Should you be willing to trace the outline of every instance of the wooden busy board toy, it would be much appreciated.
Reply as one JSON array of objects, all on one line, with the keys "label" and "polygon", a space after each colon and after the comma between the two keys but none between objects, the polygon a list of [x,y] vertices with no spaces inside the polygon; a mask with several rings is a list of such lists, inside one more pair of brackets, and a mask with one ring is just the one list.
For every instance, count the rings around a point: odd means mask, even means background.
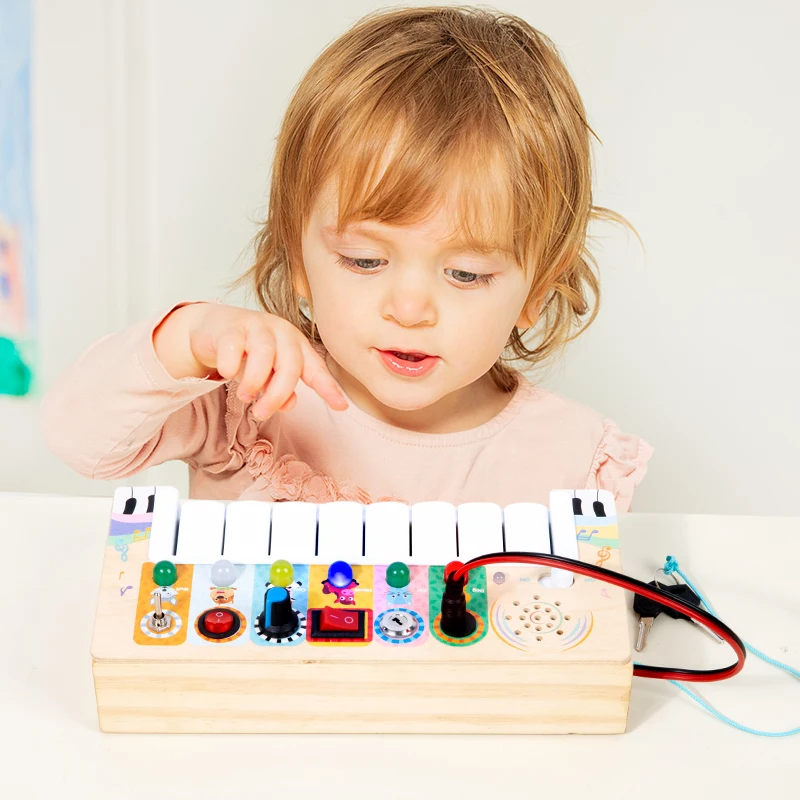
[{"label": "wooden busy board toy", "polygon": [[520,551],[551,553],[621,571],[614,497],[606,491],[552,491],[549,505],[518,503],[503,507],[487,503],[328,503],[180,500],[174,487],[118,488],[114,497],[93,636],[92,661],[100,727],[107,732],[311,732],[524,733],[620,733],[625,731],[633,667],[624,589],[558,568],[506,564],[472,568],[459,598],[444,600],[445,565],[490,553]]}]

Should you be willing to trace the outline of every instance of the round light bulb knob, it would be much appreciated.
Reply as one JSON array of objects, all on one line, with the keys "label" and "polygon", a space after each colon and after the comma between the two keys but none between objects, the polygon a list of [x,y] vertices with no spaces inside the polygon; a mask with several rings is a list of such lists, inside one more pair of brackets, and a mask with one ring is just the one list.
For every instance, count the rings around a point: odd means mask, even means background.
[{"label": "round light bulb knob", "polygon": [[[446,583],[449,583],[452,577],[457,570],[461,569],[464,565],[461,561],[455,560],[448,563],[445,567],[443,576]],[[469,576],[469,572],[465,572],[463,579],[463,586],[467,585]]]},{"label": "round light bulb knob", "polygon": [[237,571],[233,563],[226,559],[220,559],[213,564],[210,569],[210,575],[211,583],[217,587],[231,587],[236,580]]},{"label": "round light bulb knob", "polygon": [[396,561],[389,565],[386,570],[386,581],[387,585],[393,588],[400,589],[406,587],[410,582],[410,571],[408,565],[402,562]]},{"label": "round light bulb knob", "polygon": [[175,564],[168,560],[162,560],[155,564],[153,570],[153,582],[158,586],[164,587],[173,585],[177,579],[177,570]]},{"label": "round light bulb knob", "polygon": [[351,565],[344,561],[336,561],[331,564],[328,571],[328,582],[333,586],[340,588],[344,588],[350,585],[353,579],[353,573]]},{"label": "round light bulb knob", "polygon": [[277,560],[271,565],[269,575],[269,583],[274,586],[284,588],[290,586],[294,579],[293,565],[285,560]]}]

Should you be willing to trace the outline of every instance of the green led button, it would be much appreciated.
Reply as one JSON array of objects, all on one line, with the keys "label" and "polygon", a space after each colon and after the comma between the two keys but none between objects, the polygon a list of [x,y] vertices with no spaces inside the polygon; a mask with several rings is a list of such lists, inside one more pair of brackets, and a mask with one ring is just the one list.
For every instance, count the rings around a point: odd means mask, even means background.
[{"label": "green led button", "polygon": [[288,587],[293,581],[293,568],[290,562],[281,559],[274,562],[271,566],[269,576],[269,581],[273,586],[280,587]]},{"label": "green led button", "polygon": [[410,582],[410,571],[408,566],[404,563],[398,561],[391,564],[387,567],[386,574],[386,581],[387,585],[393,588],[405,588]]},{"label": "green led button", "polygon": [[167,560],[163,560],[156,563],[153,569],[153,580],[156,585],[164,587],[173,585],[177,579],[177,573],[176,566],[171,562]]}]

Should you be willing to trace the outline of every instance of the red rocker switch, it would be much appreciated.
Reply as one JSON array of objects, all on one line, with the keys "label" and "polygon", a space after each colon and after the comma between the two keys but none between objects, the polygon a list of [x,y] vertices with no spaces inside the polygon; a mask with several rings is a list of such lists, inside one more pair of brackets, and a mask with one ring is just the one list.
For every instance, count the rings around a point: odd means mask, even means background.
[{"label": "red rocker switch", "polygon": [[321,609],[320,626],[320,631],[357,631],[359,627],[359,619],[358,615],[355,611],[342,609],[331,607],[325,607]]}]

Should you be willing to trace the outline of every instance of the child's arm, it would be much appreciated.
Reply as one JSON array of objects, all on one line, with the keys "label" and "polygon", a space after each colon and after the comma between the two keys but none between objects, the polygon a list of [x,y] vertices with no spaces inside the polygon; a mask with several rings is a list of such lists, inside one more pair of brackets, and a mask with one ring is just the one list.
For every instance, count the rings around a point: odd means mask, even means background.
[{"label": "child's arm", "polygon": [[[273,373],[276,346],[272,346],[272,360],[263,352],[270,349],[264,337],[277,317],[218,304],[180,304],[168,312],[101,339],[88,348],[54,384],[42,402],[42,429],[47,445],[60,459],[84,476],[96,479],[119,479],[168,460],[181,460],[211,469],[223,469],[229,460],[225,419],[228,381],[237,377],[239,396],[255,395],[261,388],[267,391],[253,406],[253,413],[263,420],[276,411],[292,408],[297,377],[314,386],[334,406],[339,389],[316,352],[297,365],[301,344],[292,339],[303,335],[283,320],[278,321],[280,352],[289,352],[285,365]],[[253,332],[251,342],[246,330],[258,328],[258,335]]]},{"label": "child's arm", "polygon": [[225,407],[224,379],[206,379],[202,376],[173,377],[157,358],[152,339],[154,330],[177,310],[171,309],[167,314],[142,321],[120,332],[104,337],[90,346],[53,384],[44,398],[41,409],[41,424],[45,442],[53,453],[81,475],[94,479],[119,479],[168,460],[189,460],[200,455],[221,434],[218,410]]}]

